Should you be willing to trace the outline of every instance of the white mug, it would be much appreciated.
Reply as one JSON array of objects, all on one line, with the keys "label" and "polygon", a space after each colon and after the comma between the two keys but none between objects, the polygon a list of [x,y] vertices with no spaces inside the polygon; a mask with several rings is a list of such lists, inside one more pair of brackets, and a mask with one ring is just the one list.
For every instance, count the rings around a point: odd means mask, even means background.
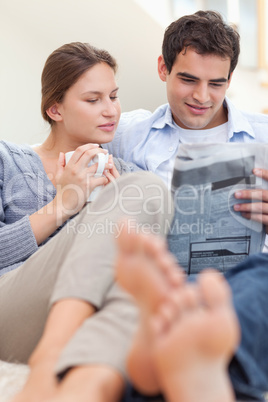
[{"label": "white mug", "polygon": [[[99,153],[89,162],[88,166],[90,166],[96,163],[97,163],[97,170],[95,174],[94,173],[94,177],[100,177],[102,176],[105,169],[105,164],[108,163],[109,155],[108,153]],[[89,199],[88,197],[87,202],[90,202],[95,200],[101,190],[101,189],[105,186],[101,185],[94,188],[90,194]],[[74,152],[75,151],[71,151],[66,153],[65,154],[65,163],[67,164],[72,156]]]}]

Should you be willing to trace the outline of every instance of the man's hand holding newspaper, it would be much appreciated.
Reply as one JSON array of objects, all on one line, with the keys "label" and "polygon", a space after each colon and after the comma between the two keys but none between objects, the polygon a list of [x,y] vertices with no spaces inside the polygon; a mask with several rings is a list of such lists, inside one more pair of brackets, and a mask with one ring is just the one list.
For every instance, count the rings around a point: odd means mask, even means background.
[{"label": "man's hand holding newspaper", "polygon": [[264,225],[268,225],[268,171],[262,168],[266,166],[268,159],[268,145],[253,143],[229,143],[225,144],[181,144],[175,162],[172,183],[172,191],[174,198],[175,213],[173,222],[170,228],[168,238],[170,250],[176,255],[179,262],[188,274],[195,274],[208,267],[213,267],[222,272],[229,270],[249,255],[263,250],[265,239],[265,230]]},{"label": "man's hand holding newspaper", "polygon": [[[235,211],[240,211],[242,216],[247,219],[252,219],[258,222],[262,222],[266,227],[266,233],[268,233],[268,190],[258,189],[260,190],[242,190],[235,193],[235,197],[238,199],[242,199],[260,201],[260,202],[238,204],[234,205]],[[265,180],[268,182],[268,170],[258,168],[254,169],[253,168],[253,172],[256,176]]]}]

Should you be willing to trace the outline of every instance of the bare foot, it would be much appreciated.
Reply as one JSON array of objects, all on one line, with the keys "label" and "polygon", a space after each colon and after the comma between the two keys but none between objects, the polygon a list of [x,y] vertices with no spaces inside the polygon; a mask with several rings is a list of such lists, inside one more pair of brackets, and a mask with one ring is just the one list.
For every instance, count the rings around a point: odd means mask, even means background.
[{"label": "bare foot", "polygon": [[129,293],[133,296],[136,301],[142,308],[142,312],[148,314],[152,314],[158,306],[169,294],[171,288],[177,288],[184,280],[184,273],[178,265],[175,258],[167,249],[164,240],[156,236],[139,234],[135,232],[129,232],[126,225],[122,225],[123,228],[117,240],[118,244],[118,255],[116,263],[116,278],[119,284]]},{"label": "bare foot", "polygon": [[149,319],[157,310],[159,306],[165,299],[169,297],[170,292],[177,292],[184,281],[185,274],[178,266],[174,257],[167,249],[163,240],[154,236],[147,236],[127,231],[127,225],[122,225],[123,229],[118,239],[118,255],[116,265],[116,276],[120,285],[133,296],[140,309],[140,324],[130,353],[128,359],[128,370],[132,381],[142,392],[150,394],[159,392],[159,386],[151,363],[149,330],[148,325]]},{"label": "bare foot", "polygon": [[158,312],[151,320],[153,360],[158,378],[162,391],[169,402],[228,402],[235,401],[227,370],[228,364],[239,342],[240,332],[238,322],[231,301],[230,291],[227,284],[221,275],[211,270],[200,275],[197,284],[185,284],[177,295],[171,298],[160,306]]}]

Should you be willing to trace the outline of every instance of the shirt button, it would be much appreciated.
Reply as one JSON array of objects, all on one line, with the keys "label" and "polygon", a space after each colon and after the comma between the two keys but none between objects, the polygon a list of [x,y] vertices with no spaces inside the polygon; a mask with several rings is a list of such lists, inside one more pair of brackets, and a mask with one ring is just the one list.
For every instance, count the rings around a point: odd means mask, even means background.
[{"label": "shirt button", "polygon": [[169,149],[169,152],[172,152],[174,149],[174,147],[170,146],[172,147],[169,147],[168,151]]}]

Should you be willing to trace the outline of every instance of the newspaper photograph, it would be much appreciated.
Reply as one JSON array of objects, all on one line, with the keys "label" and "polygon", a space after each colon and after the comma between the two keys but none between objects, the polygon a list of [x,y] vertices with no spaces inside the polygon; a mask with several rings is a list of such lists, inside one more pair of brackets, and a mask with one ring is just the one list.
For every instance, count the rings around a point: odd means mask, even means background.
[{"label": "newspaper photograph", "polygon": [[257,202],[253,200],[235,199],[234,192],[245,189],[256,189],[256,191],[268,188],[268,182],[256,176],[252,172],[254,168],[267,168],[268,154],[268,145],[257,143],[229,143],[225,144],[181,144],[175,162],[172,183],[172,193],[174,200],[175,213],[168,237],[169,248],[176,257],[179,263],[185,270],[187,274],[195,274],[210,266],[221,272],[225,272],[239,263],[249,255],[262,251],[265,240],[265,229],[262,224],[242,217],[241,213],[234,210],[233,206],[238,203],[251,202]]}]

